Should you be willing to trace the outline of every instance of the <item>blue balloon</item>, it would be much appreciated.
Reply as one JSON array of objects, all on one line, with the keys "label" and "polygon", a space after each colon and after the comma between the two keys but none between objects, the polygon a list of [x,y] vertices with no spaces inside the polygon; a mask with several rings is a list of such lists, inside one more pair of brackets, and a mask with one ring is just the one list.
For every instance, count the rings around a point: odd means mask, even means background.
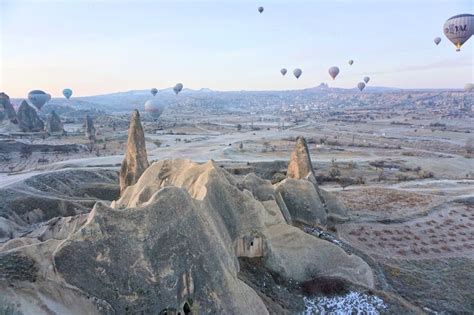
[{"label": "blue balloon", "polygon": [[63,90],[63,95],[67,98],[65,99],[69,99],[72,95],[73,93],[71,89],[67,88]]}]

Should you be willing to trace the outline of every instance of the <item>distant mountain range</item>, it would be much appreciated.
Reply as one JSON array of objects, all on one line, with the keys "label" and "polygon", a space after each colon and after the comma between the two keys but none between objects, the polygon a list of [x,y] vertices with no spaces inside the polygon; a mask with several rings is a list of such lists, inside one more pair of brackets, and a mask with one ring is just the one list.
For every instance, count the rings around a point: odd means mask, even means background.
[{"label": "distant mountain range", "polygon": [[[360,96],[366,94],[399,93],[424,93],[428,92],[437,93],[459,91],[459,89],[404,89],[387,87],[367,86],[362,93],[356,88],[347,89],[343,88],[329,87],[325,82],[315,87],[298,90],[271,90],[251,91],[247,90],[237,91],[219,91],[206,88],[202,88],[197,90],[184,88],[177,97],[172,88],[160,89],[155,97],[152,96],[149,89],[120,92],[99,95],[80,97],[72,97],[69,101],[61,97],[54,98],[48,103],[54,105],[67,106],[79,109],[99,109],[116,111],[129,110],[135,108],[142,108],[144,103],[148,100],[155,98],[167,105],[186,102],[199,103],[219,103],[220,105],[233,104],[239,104],[243,106],[246,104],[256,104],[260,103],[285,100],[286,103],[291,103],[293,99],[297,98],[300,100],[312,100],[316,94],[322,97],[329,95],[341,95]],[[18,106],[22,99],[15,98],[11,101]]]}]

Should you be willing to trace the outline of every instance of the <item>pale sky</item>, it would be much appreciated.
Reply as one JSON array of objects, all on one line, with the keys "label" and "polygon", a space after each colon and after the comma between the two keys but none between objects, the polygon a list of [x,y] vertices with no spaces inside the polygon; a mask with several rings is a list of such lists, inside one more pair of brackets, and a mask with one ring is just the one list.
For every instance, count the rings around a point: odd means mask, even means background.
[{"label": "pale sky", "polygon": [[[188,88],[198,89],[204,87],[219,90],[279,90],[308,88],[327,81],[333,87],[353,88],[366,75],[371,76],[371,85],[407,88],[462,88],[466,82],[473,82],[474,38],[469,39],[460,52],[443,36],[443,23],[451,16],[463,13],[474,13],[474,0],[412,0],[387,1],[379,0],[340,1],[336,0],[318,1],[234,1],[230,0],[212,1],[90,1],[70,0],[42,1],[0,0],[0,89],[13,97],[24,97],[31,89],[41,89],[57,97],[65,87],[73,89],[75,97],[138,89],[167,88],[180,81]],[[334,82],[330,78],[326,70],[332,65],[340,66],[341,72]],[[299,66],[304,72],[298,81],[290,72]],[[289,71],[285,78],[278,72],[283,66]],[[432,42],[437,35],[443,41],[437,46]],[[257,12],[258,5],[266,7],[263,15]],[[355,60],[352,68],[347,63],[349,59]]]}]

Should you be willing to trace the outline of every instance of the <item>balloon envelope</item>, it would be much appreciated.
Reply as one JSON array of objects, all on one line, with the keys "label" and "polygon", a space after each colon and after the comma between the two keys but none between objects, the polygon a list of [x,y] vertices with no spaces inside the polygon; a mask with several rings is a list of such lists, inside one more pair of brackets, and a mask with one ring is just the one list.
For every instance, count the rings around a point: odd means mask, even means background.
[{"label": "balloon envelope", "polygon": [[461,46],[473,35],[474,31],[474,15],[470,14],[461,14],[452,17],[447,20],[444,25],[444,33],[447,38],[455,45],[458,51],[460,51]]},{"label": "balloon envelope", "polygon": [[264,9],[263,7],[259,7],[258,9],[259,13],[261,13],[265,10]]},{"label": "balloon envelope", "polygon": [[155,96],[157,94],[158,90],[156,88],[152,88],[150,91],[153,96]]},{"label": "balloon envelope", "polygon": [[334,80],[339,73],[339,71],[340,71],[338,67],[334,66],[330,68],[329,69],[328,71],[330,75],[333,79]]},{"label": "balloon envelope", "polygon": [[62,93],[63,93],[63,94],[66,99],[70,99],[71,95],[72,97],[73,91],[71,89],[67,88],[65,89],[64,89]]},{"label": "balloon envelope", "polygon": [[352,60],[350,60],[348,61],[349,65],[351,65],[355,62]]},{"label": "balloon envelope", "polygon": [[302,74],[302,70],[298,68],[294,69],[293,73],[296,78],[298,79]]},{"label": "balloon envelope", "polygon": [[365,87],[366,86],[364,82],[360,82],[357,84],[357,87],[361,92]]},{"label": "balloon envelope", "polygon": [[441,38],[440,37],[436,37],[435,39],[434,37],[434,43],[437,45],[441,42]]},{"label": "balloon envelope", "polygon": [[468,83],[464,86],[464,90],[467,92],[472,92],[474,89],[474,83]]},{"label": "balloon envelope", "polygon": [[280,70],[280,72],[284,77],[286,75],[287,71],[287,69],[283,68]]},{"label": "balloon envelope", "polygon": [[183,88],[183,84],[181,83],[177,83],[173,89],[176,95],[180,92],[181,92]]},{"label": "balloon envelope", "polygon": [[34,90],[29,92],[28,97],[29,101],[37,108],[40,110],[46,102],[48,102],[51,98],[51,96],[43,91],[39,90]]},{"label": "balloon envelope", "polygon": [[153,118],[159,118],[163,111],[165,107],[164,105],[159,99],[155,98],[147,101],[146,102],[144,106],[145,112],[149,113]]},{"label": "balloon envelope", "polygon": [[367,76],[363,78],[363,80],[366,84],[370,81],[370,77]]}]

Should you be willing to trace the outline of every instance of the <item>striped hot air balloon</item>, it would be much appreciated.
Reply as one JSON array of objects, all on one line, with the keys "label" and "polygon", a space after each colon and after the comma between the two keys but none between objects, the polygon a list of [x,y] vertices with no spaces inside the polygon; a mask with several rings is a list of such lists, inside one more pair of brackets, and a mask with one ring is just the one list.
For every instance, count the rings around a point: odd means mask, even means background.
[{"label": "striped hot air balloon", "polygon": [[444,33],[447,38],[456,46],[456,51],[460,51],[461,46],[473,35],[474,29],[474,15],[470,14],[461,14],[452,17],[447,20],[444,25]]}]

